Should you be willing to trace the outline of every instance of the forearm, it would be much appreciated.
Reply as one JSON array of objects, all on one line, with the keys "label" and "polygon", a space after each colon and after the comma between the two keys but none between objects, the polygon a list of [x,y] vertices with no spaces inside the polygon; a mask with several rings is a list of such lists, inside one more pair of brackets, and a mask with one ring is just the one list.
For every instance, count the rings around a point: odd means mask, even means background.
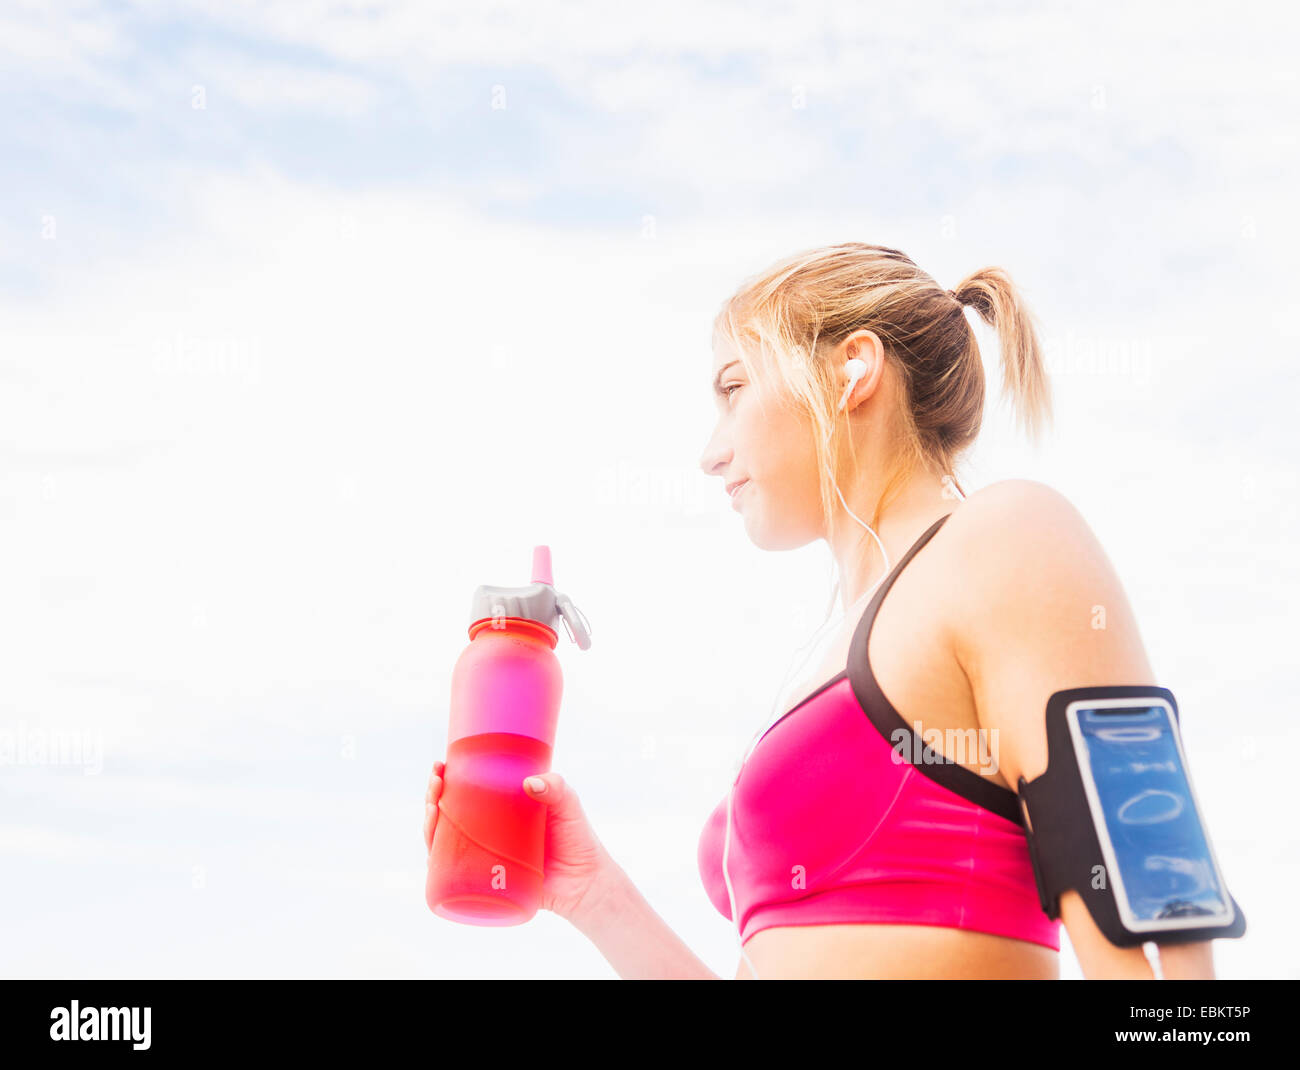
[{"label": "forearm", "polygon": [[622,979],[720,979],[682,941],[654,910],[622,869],[611,861],[601,882],[591,889],[590,897],[568,920],[593,943]]},{"label": "forearm", "polygon": [[1183,944],[1168,944],[1159,946],[1159,959],[1164,980],[1216,980],[1211,941],[1199,941]]},{"label": "forearm", "polygon": [[[1063,892],[1060,898],[1060,913],[1069,935],[1071,943],[1086,979],[1154,980],[1156,976],[1143,946],[1119,947],[1111,944],[1097,926],[1076,890]],[[1201,941],[1184,944],[1168,944],[1158,947],[1158,957],[1164,979],[1215,979],[1211,941]]]}]

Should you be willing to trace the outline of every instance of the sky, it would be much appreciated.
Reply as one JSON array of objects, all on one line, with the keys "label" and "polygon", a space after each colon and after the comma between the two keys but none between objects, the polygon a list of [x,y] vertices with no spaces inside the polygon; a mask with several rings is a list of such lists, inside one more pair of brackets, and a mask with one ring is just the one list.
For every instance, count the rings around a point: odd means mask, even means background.
[{"label": "sky", "polygon": [[[759,550],[699,460],[716,416],[709,392],[711,318],[741,280],[790,252],[838,241],[901,247],[946,287],[990,264],[1010,272],[1039,321],[1056,405],[1053,434],[1037,448],[1024,441],[1002,396],[995,337],[977,325],[990,387],[984,430],[960,472],[967,491],[1010,477],[1047,482],[1077,505],[1121,576],[1158,679],[1176,694],[1196,789],[1248,935],[1214,944],[1219,977],[1295,977],[1299,941],[1288,910],[1300,860],[1286,779],[1268,761],[1300,746],[1291,696],[1300,572],[1296,564],[1297,104],[1293,12],[1261,5],[1099,5],[662,2],[615,18],[596,3],[224,2],[8,3],[0,18],[0,510],[0,837],[2,973],[18,977],[616,977],[598,951],[564,920],[543,912],[522,929],[463,927],[428,912],[419,828],[429,767],[445,750],[451,671],[465,646],[474,587],[526,583],[534,545],[550,545],[557,584],[592,622],[590,650],[559,640],[565,690],[555,760],[605,844],[661,916],[717,974],[735,975],[735,931],[711,908],[696,870],[696,840],[791,662],[823,617],[831,579],[823,542],[778,555]],[[1065,938],[1062,977],[1082,976]]]}]

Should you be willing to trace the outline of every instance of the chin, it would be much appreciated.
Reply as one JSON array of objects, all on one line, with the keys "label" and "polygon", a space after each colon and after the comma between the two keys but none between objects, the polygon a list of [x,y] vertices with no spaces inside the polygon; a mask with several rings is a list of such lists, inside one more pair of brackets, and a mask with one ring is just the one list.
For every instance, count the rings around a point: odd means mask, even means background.
[{"label": "chin", "polygon": [[787,510],[777,518],[777,523],[772,523],[762,506],[762,498],[754,493],[755,488],[749,487],[747,499],[739,510],[747,535],[754,546],[765,551],[781,551],[799,548],[808,544],[815,536],[809,534],[807,530],[790,523],[794,519]]},{"label": "chin", "polygon": [[752,544],[763,551],[786,551],[800,548],[812,542],[817,536],[803,529],[779,528],[775,529],[758,522],[751,523],[747,516],[746,521],[746,530]]}]

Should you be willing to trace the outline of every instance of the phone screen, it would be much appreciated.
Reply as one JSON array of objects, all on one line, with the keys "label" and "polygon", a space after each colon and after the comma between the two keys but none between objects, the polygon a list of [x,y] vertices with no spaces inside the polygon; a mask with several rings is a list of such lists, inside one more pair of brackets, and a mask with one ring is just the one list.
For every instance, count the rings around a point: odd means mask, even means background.
[{"label": "phone screen", "polygon": [[1111,706],[1093,702],[1071,709],[1070,726],[1120,912],[1129,930],[1174,929],[1229,922],[1234,915],[1194,799],[1172,710],[1162,704],[1134,706],[1130,704]]}]

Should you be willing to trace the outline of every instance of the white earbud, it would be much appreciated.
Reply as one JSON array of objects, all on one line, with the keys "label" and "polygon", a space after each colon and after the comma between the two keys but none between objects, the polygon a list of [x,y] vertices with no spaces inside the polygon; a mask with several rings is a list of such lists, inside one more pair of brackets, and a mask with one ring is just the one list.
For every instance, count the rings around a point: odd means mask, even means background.
[{"label": "white earbud", "polygon": [[850,358],[845,365],[845,369],[848,376],[848,383],[837,407],[837,412],[843,409],[852,390],[856,384],[860,380],[867,374],[868,364],[859,358]]}]

